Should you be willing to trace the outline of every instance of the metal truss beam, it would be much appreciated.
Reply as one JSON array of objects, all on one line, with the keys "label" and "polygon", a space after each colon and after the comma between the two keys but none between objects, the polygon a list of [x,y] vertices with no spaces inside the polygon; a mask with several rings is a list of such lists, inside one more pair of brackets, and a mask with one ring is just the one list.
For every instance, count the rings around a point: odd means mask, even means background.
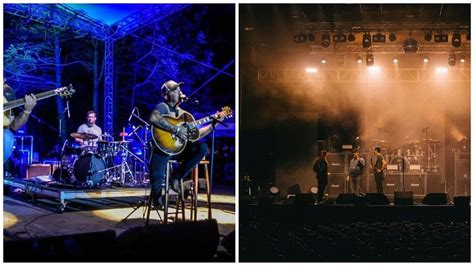
[{"label": "metal truss beam", "polygon": [[432,22],[416,22],[418,23],[400,22],[373,23],[363,22],[296,22],[294,27],[300,31],[314,32],[321,31],[329,31],[333,32],[340,31],[363,32],[370,31],[398,31],[423,30],[427,29],[449,31],[457,30],[460,31],[465,31],[469,29],[470,23],[469,21],[455,21],[451,22],[444,22],[440,23]]},{"label": "metal truss beam", "polygon": [[113,40],[117,40],[126,36],[130,34],[139,29],[156,22],[184,9],[192,5],[189,4],[160,4],[158,5],[152,5],[137,12],[115,23],[112,27],[116,29],[114,33],[110,36]]},{"label": "metal truss beam", "polygon": [[[304,70],[296,69],[258,69],[258,81],[263,82],[272,82],[276,83],[293,82],[310,82],[345,83],[356,83],[373,82],[374,78],[367,73],[365,66],[364,69],[330,69],[320,70],[316,73],[308,73]],[[443,76],[436,73],[434,69],[414,69],[383,69],[381,74],[378,74],[377,80],[381,79],[385,82],[399,83],[403,83],[407,82],[412,83],[440,82],[445,83],[470,83],[470,69],[449,69],[447,74],[449,78]]]},{"label": "metal truss beam", "polygon": [[113,123],[114,113],[114,85],[113,87],[114,79],[114,49],[113,51],[114,41],[108,37],[105,41],[105,53],[104,58],[105,56],[104,83],[104,127],[104,131],[110,134],[114,134],[114,127]]},{"label": "metal truss beam", "polygon": [[65,5],[59,4],[4,4],[4,12],[15,16],[24,18],[26,22],[33,21],[51,25],[51,26],[60,28],[64,30],[71,29],[81,34],[90,34],[94,38],[102,40],[106,38],[109,30],[107,25]]}]

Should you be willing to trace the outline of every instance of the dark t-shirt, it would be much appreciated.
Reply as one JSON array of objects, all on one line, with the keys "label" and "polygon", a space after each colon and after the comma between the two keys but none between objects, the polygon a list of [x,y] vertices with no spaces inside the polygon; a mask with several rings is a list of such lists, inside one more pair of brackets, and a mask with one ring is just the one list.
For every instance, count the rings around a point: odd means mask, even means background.
[{"label": "dark t-shirt", "polygon": [[382,170],[383,172],[382,166],[383,168],[383,162],[384,158],[381,154],[377,156],[376,161],[374,167],[374,169],[378,170]]}]

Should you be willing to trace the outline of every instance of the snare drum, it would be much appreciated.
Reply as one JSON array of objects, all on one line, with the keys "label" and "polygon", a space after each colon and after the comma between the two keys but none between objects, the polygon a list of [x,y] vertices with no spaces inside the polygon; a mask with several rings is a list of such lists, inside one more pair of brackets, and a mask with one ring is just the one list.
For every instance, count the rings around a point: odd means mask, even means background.
[{"label": "snare drum", "polygon": [[117,155],[120,149],[121,142],[117,141],[105,142],[107,141],[101,141],[99,142],[98,143],[98,154],[103,157],[112,157]]}]

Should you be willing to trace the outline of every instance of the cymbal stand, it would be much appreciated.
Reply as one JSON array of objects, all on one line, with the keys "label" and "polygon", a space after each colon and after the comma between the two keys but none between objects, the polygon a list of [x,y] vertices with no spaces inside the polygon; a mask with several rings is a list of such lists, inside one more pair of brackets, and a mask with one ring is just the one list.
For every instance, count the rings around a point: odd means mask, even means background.
[{"label": "cymbal stand", "polygon": [[[140,125],[133,130],[129,135],[130,136],[134,134],[140,142],[142,146],[142,153],[143,157],[142,159],[138,159],[138,158],[135,154],[131,153],[141,164],[142,162],[142,168],[143,180],[147,179],[148,173],[149,173],[147,161],[149,150],[150,152],[149,141],[149,134],[151,130],[151,125],[140,117],[139,111],[137,108],[136,112],[137,114],[133,113],[130,115],[138,119],[143,125]],[[140,127],[142,127],[145,129],[145,133],[142,139],[137,132]]]}]

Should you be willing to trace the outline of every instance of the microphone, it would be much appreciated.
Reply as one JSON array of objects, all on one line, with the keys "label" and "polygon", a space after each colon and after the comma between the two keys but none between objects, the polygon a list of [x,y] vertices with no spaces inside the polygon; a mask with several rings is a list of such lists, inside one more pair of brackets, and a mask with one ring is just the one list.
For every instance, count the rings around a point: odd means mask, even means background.
[{"label": "microphone", "polygon": [[130,115],[128,119],[128,122],[130,122],[134,114],[136,107],[134,107],[131,114]]},{"label": "microphone", "polygon": [[67,110],[68,118],[70,118],[70,111],[69,104],[69,100],[67,100],[67,108],[66,106]]}]

